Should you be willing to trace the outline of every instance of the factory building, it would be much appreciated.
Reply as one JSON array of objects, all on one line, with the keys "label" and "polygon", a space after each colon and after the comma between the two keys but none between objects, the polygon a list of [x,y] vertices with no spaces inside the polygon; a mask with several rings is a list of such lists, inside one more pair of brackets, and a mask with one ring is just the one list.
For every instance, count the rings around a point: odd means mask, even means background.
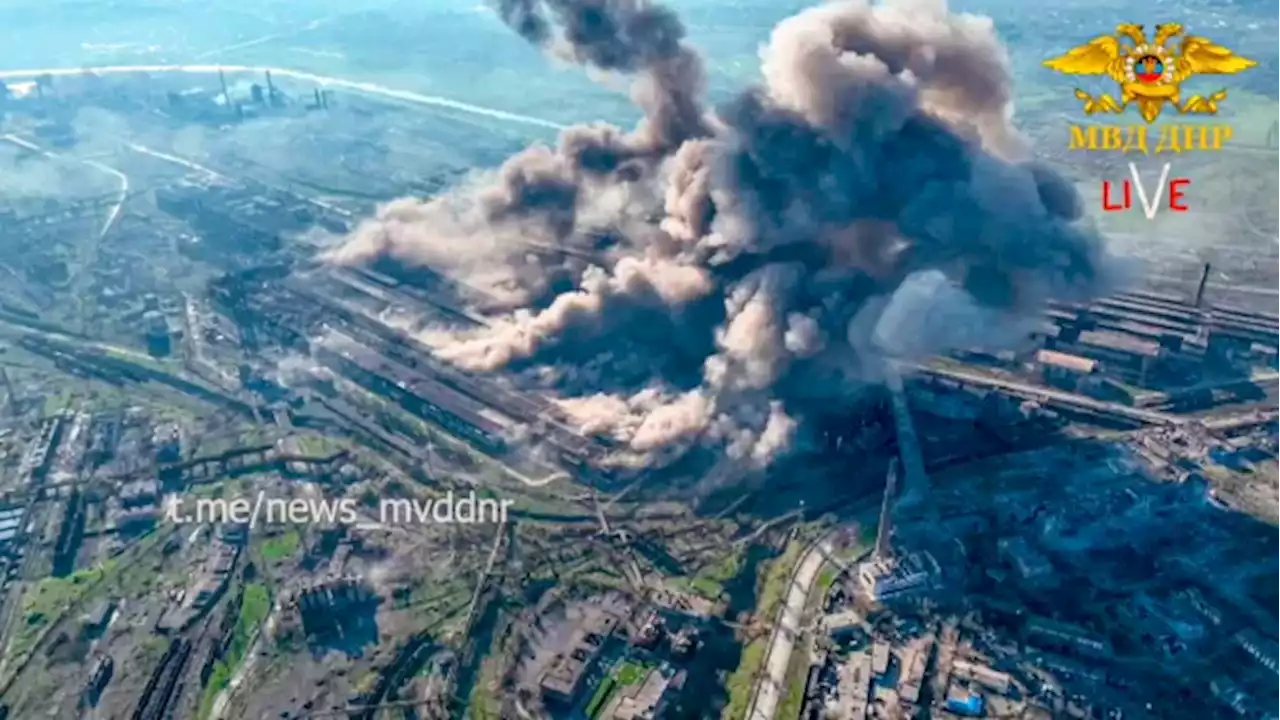
[{"label": "factory building", "polygon": [[1054,568],[1050,561],[1029,544],[1025,539],[1019,536],[1015,536],[1001,539],[998,543],[998,548],[1001,559],[1012,567],[1019,579],[1028,584],[1046,584],[1055,578]]},{"label": "factory building", "polygon": [[1144,593],[1135,598],[1132,614],[1133,626],[1143,629],[1145,634],[1166,644],[1170,647],[1185,647],[1206,639],[1208,631],[1205,620],[1193,606],[1183,597],[1156,598]]},{"label": "factory building", "polygon": [[317,224],[335,232],[346,230],[345,223],[302,199],[261,186],[245,186],[184,180],[154,192],[156,205],[162,211],[185,221],[207,241],[197,240],[182,246],[183,252],[208,262],[236,266],[231,260],[238,255],[270,254],[280,250],[285,236],[300,233]]},{"label": "factory building", "polygon": [[182,454],[182,427],[176,423],[164,423],[154,427],[152,435],[152,446],[155,452],[155,461],[160,464],[168,464],[180,462]]},{"label": "factory building", "polygon": [[859,579],[864,592],[871,600],[879,601],[900,598],[930,591],[936,588],[941,573],[938,563],[928,551],[920,551],[881,560],[872,560],[865,563],[859,568]]},{"label": "factory building", "polygon": [[607,641],[619,627],[620,618],[608,613],[602,613],[591,616],[575,628],[565,651],[558,654],[544,673],[540,682],[541,695],[550,704],[556,704],[566,707],[571,706],[584,684],[586,678],[594,668]]},{"label": "factory building", "polygon": [[952,673],[954,677],[972,682],[982,686],[1000,695],[1007,695],[1012,687],[1012,679],[1009,674],[995,670],[989,666],[961,659],[953,661],[952,668]]},{"label": "factory building", "polygon": [[[874,680],[871,656],[865,650],[853,654],[849,661],[839,667],[837,693],[839,700],[831,705],[838,717],[866,718],[867,706],[870,699],[872,684]],[[887,669],[887,648],[885,648],[885,664]]]},{"label": "factory building", "polygon": [[1080,390],[1082,385],[1095,376],[1098,370],[1098,361],[1091,359],[1052,350],[1039,350],[1034,359],[1041,369],[1044,381],[1051,386],[1071,391]]},{"label": "factory building", "polygon": [[1108,658],[1112,653],[1110,645],[1106,640],[1075,626],[1043,618],[1032,618],[1025,625],[1028,644],[1039,647],[1060,650],[1091,658]]},{"label": "factory building", "polygon": [[898,685],[899,697],[901,701],[914,705],[920,702],[926,671],[934,644],[934,639],[931,635],[911,640],[901,654],[901,675]]},{"label": "factory building", "polygon": [[894,502],[898,487],[899,465],[898,459],[894,458],[889,465],[877,532],[875,548],[870,558],[859,565],[857,575],[860,588],[866,596],[875,601],[883,601],[893,598],[900,598],[935,589],[941,574],[939,564],[928,551],[913,552],[900,555],[893,553],[892,542]]},{"label": "factory building", "polygon": [[953,686],[949,691],[944,704],[947,711],[963,717],[981,717],[985,711],[985,703],[981,695]]},{"label": "factory building", "polygon": [[341,577],[304,588],[297,593],[288,604],[290,608],[296,610],[303,631],[310,637],[340,637],[349,635],[354,630],[369,622],[368,615],[380,604],[380,599],[370,586],[361,579],[352,577]]},{"label": "factory building", "polygon": [[1280,674],[1280,661],[1277,657],[1277,643],[1273,640],[1267,640],[1254,630],[1249,628],[1236,633],[1233,637],[1234,642],[1241,648],[1261,666],[1274,673]]},{"label": "factory building", "polygon": [[1162,348],[1159,342],[1112,330],[1083,330],[1078,326],[1059,327],[1057,334],[1046,341],[1046,349],[1056,353],[1051,359],[1073,356],[1093,360],[1103,365],[1109,374],[1139,386],[1147,386],[1149,377],[1162,357]]},{"label": "factory building", "polygon": [[25,515],[25,509],[19,506],[0,509],[0,555],[9,554],[16,542],[21,531]]},{"label": "factory building", "polygon": [[1053,678],[1061,683],[1076,683],[1080,682],[1098,684],[1105,682],[1107,676],[1106,671],[1095,662],[1083,662],[1054,653],[1039,653],[1032,656],[1034,664]]},{"label": "factory building", "polygon": [[872,648],[870,660],[872,674],[876,677],[882,677],[888,673],[891,655],[889,645],[883,641],[877,641]]},{"label": "factory building", "polygon": [[1203,302],[1203,288],[1209,269],[1207,265],[1195,301],[1151,292],[1134,291],[1103,298],[1088,304],[1051,303],[1046,314],[1049,322],[1035,335],[1053,355],[1037,356],[1036,361],[1055,384],[1072,382],[1086,366],[1078,362],[1062,363],[1062,354],[1097,362],[1095,372],[1141,387],[1183,386],[1200,382],[1204,373],[1246,373],[1252,367],[1277,363],[1280,319],[1273,315],[1223,307],[1207,307]]},{"label": "factory building", "polygon": [[1234,682],[1227,678],[1218,678],[1210,682],[1210,690],[1214,697],[1228,707],[1236,714],[1243,717],[1250,715],[1253,705],[1252,698]]},{"label": "factory building", "polygon": [[673,696],[682,689],[686,678],[684,671],[673,672],[669,667],[660,667],[651,670],[641,683],[624,688],[611,697],[608,704],[598,716],[598,720],[652,720],[661,716]]},{"label": "factory building", "polygon": [[504,437],[510,430],[511,420],[426,375],[392,363],[349,337],[339,336],[337,342],[323,343],[316,347],[315,356],[323,364],[368,390],[393,401],[411,413],[436,424],[490,452],[501,452],[505,447]]}]

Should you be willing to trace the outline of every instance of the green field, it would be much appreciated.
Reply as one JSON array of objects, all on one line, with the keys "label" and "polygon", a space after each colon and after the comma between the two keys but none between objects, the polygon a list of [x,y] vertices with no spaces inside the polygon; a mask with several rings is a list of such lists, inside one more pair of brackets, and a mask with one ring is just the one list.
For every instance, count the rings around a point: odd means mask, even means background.
[{"label": "green field", "polygon": [[742,720],[746,715],[750,702],[756,676],[764,661],[769,639],[765,637],[754,640],[743,648],[738,667],[725,683],[728,696],[728,702],[721,715],[721,720]]},{"label": "green field", "polygon": [[590,720],[594,720],[600,713],[617,687],[618,683],[612,676],[608,676],[599,685],[586,706],[584,711],[586,715]]},{"label": "green field", "polygon": [[271,600],[269,591],[265,585],[258,583],[249,583],[244,587],[242,601],[236,625],[232,632],[232,636],[225,655],[215,663],[213,671],[203,691],[197,717],[207,718],[219,693],[226,688],[236,668],[244,658],[258,628],[265,620],[270,612]]},{"label": "green field", "polygon": [[648,664],[628,659],[624,659],[617,664],[601,682],[594,692],[584,708],[584,713],[588,719],[594,720],[607,706],[609,701],[616,692],[624,688],[636,685],[643,682],[653,668]]},{"label": "green field", "polygon": [[624,661],[614,670],[613,677],[616,679],[619,686],[624,687],[634,685],[642,682],[649,672],[651,668],[647,665],[630,661]]},{"label": "green field", "polygon": [[264,560],[277,561],[293,557],[299,550],[301,546],[301,536],[297,530],[291,529],[281,534],[267,538],[262,544],[260,552]]}]

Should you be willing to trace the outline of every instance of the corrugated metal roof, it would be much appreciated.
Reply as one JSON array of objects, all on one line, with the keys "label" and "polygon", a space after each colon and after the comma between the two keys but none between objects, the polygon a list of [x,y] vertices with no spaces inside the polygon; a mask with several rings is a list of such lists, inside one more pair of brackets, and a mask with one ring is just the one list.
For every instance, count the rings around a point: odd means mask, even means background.
[{"label": "corrugated metal roof", "polygon": [[1125,333],[1103,330],[1081,331],[1077,342],[1081,345],[1123,352],[1150,357],[1157,357],[1160,353],[1159,343],[1146,340]]},{"label": "corrugated metal roof", "polygon": [[1087,358],[1051,350],[1039,350],[1036,356],[1036,361],[1041,364],[1066,369],[1085,374],[1093,373],[1097,366],[1097,361]]}]

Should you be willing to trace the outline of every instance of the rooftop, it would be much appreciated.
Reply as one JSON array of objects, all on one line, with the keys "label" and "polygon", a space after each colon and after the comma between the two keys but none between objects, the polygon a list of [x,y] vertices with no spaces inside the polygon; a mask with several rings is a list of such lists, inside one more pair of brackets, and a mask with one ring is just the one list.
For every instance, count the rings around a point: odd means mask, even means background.
[{"label": "rooftop", "polygon": [[1076,344],[1091,347],[1123,352],[1146,357],[1158,357],[1161,351],[1160,344],[1154,341],[1146,340],[1126,333],[1104,330],[1088,330],[1080,333]]},{"label": "rooftop", "polygon": [[655,717],[661,703],[669,689],[683,685],[684,673],[668,676],[655,669],[646,676],[643,682],[633,694],[620,694],[613,703],[612,712],[604,717],[614,720],[645,720]]},{"label": "rooftop", "polygon": [[1036,356],[1036,361],[1042,365],[1064,369],[1085,374],[1092,374],[1097,369],[1097,361],[1071,354],[1050,350],[1039,350]]}]

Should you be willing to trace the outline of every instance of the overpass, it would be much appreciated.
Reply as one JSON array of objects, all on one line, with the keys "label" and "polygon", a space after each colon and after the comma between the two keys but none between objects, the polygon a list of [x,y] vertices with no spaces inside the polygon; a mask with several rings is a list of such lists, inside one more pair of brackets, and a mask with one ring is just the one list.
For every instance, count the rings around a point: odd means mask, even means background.
[{"label": "overpass", "polygon": [[[1146,409],[1132,407],[1119,403],[1101,400],[1087,396],[1034,384],[951,368],[944,368],[914,364],[902,366],[926,376],[944,379],[973,387],[992,389],[1017,397],[1038,402],[1048,407],[1064,411],[1082,413],[1121,424],[1133,428],[1147,426],[1170,426],[1184,424],[1189,420],[1172,414]],[[904,470],[907,463],[904,452]]]}]

